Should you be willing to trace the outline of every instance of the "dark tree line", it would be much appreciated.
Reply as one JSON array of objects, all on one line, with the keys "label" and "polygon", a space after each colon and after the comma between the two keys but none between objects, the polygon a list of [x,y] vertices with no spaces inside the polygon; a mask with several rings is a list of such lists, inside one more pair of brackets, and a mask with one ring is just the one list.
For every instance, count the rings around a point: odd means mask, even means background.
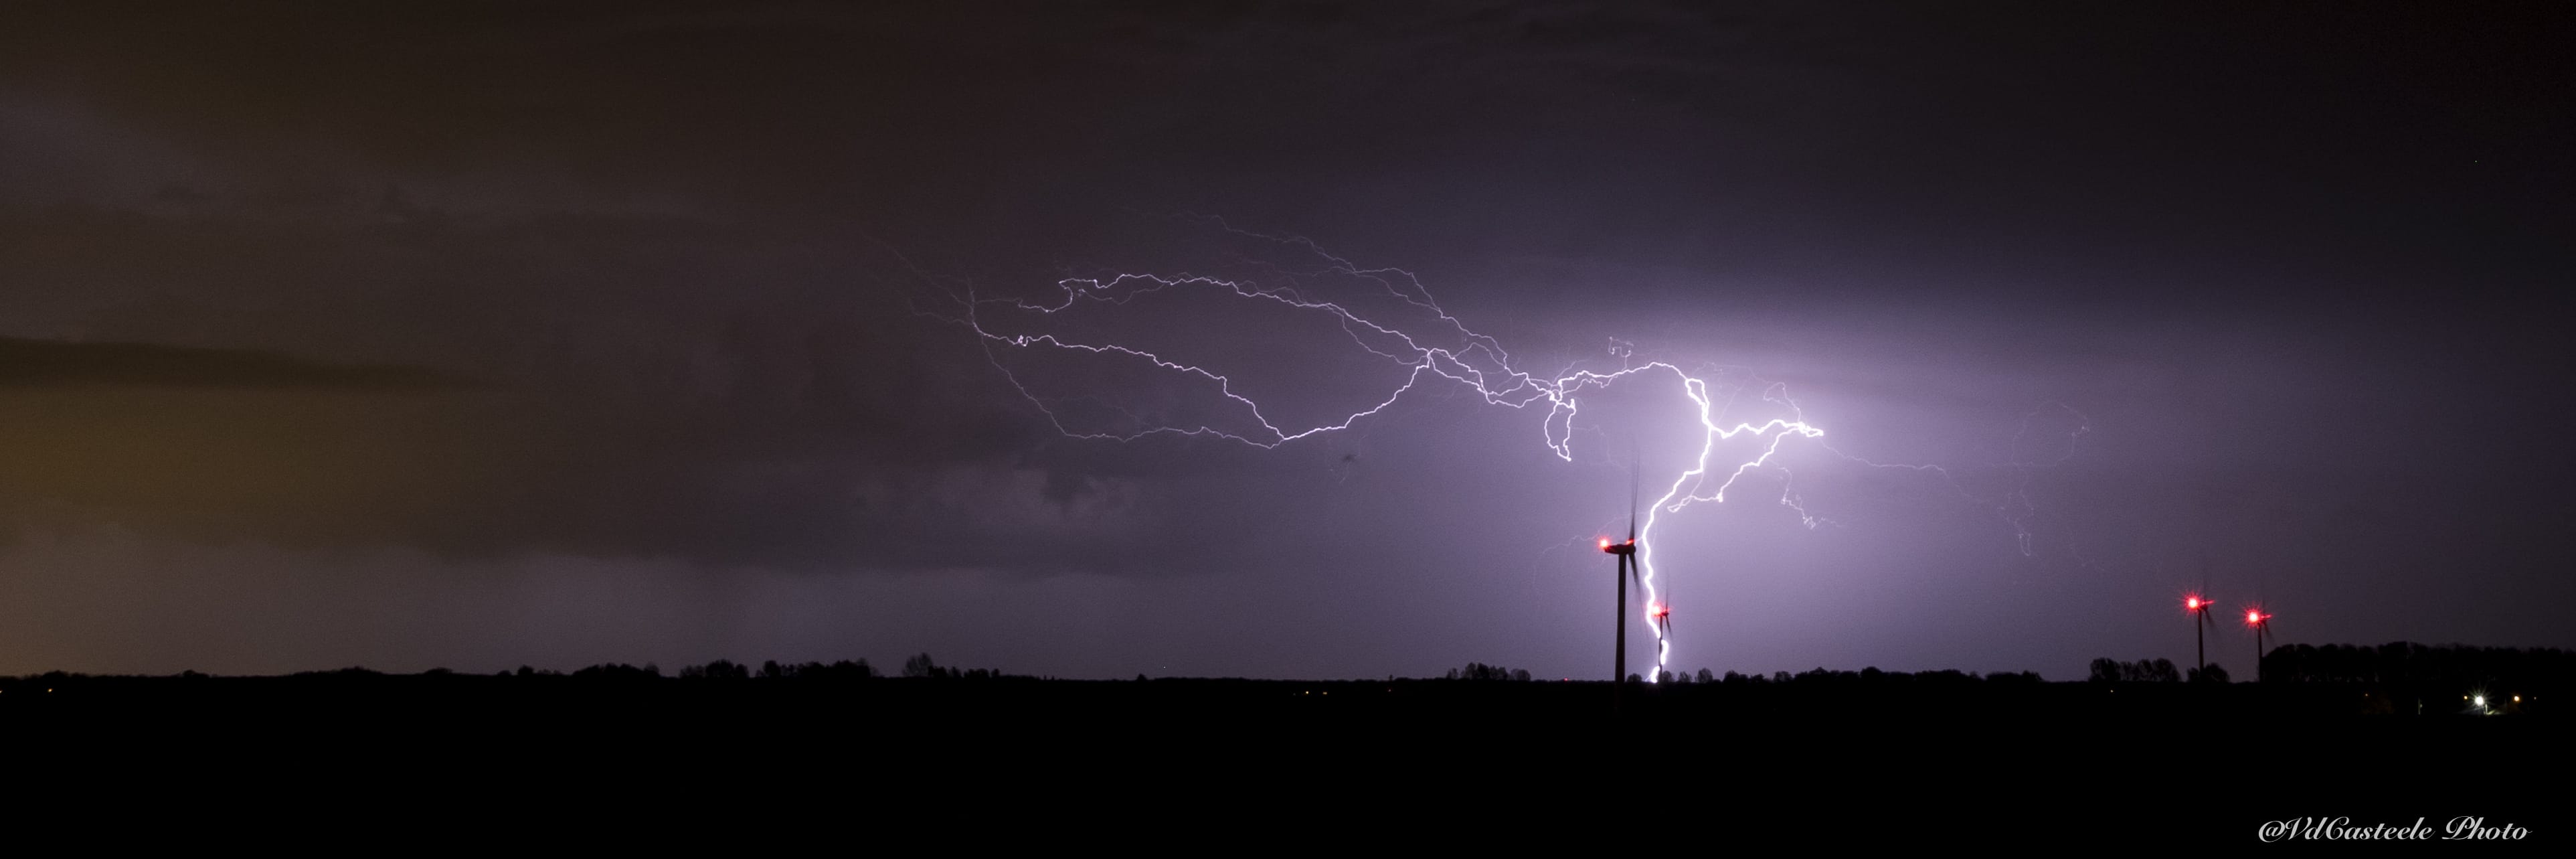
[{"label": "dark tree line", "polygon": [[2093,660],[2090,664],[2088,680],[2095,683],[2143,683],[2200,682],[2221,683],[2229,682],[2229,674],[2219,665],[2213,662],[2205,668],[2179,669],[2169,660],[2162,658],[2132,662],[2117,661],[2106,657]]},{"label": "dark tree line", "polygon": [[[1819,667],[1796,675],[1786,671],[1747,675],[1731,670],[1719,676],[1705,667],[1694,672],[1657,671],[1656,682],[1670,685],[1757,685],[1801,683],[1808,684],[1929,684],[1990,682],[2013,683],[2040,683],[2043,679],[2034,672],[1995,672],[1984,674],[1947,670],[1923,672],[1889,672],[1873,667],[1857,671],[1835,671]],[[1526,670],[1508,670],[1499,666],[1471,663],[1464,668],[1448,670],[1443,679],[1530,681],[1531,677]],[[1645,675],[1633,673],[1626,679],[1633,683],[1644,683]]]},{"label": "dark tree line", "polygon": [[732,680],[749,679],[751,670],[747,666],[724,659],[719,659],[702,665],[685,666],[680,672],[679,678],[691,680]]},{"label": "dark tree line", "polygon": [[2531,649],[2458,645],[2433,646],[2401,641],[2377,646],[2284,644],[2263,656],[2262,679],[2266,682],[2302,684],[2345,684],[2420,689],[2511,689],[2527,692],[2553,692],[2576,686],[2576,653],[2553,648]]},{"label": "dark tree line", "polygon": [[2013,684],[2042,682],[2040,676],[2033,672],[1991,672],[1982,674],[1951,669],[1920,672],[1885,671],[1873,666],[1857,671],[1837,671],[1820,667],[1794,674],[1786,671],[1749,675],[1733,671],[1717,675],[1704,668],[1692,674],[1666,672],[1659,674],[1659,681],[1680,685],[1714,684],[1728,686],[1783,685],[1839,686],[1937,686],[1988,683]]},{"label": "dark tree line", "polygon": [[775,661],[765,661],[756,676],[766,679],[816,681],[851,681],[872,679],[881,676],[865,659],[836,661],[832,663],[809,662],[797,664],[782,664]]},{"label": "dark tree line", "polygon": [[984,680],[1007,676],[994,669],[960,669],[937,665],[929,654],[921,653],[907,659],[902,671],[902,676],[908,678],[937,679],[965,679]]},{"label": "dark tree line", "polygon": [[1449,669],[1443,679],[1452,680],[1530,682],[1533,676],[1526,669],[1508,669],[1501,666],[1472,662],[1463,668]]},{"label": "dark tree line", "polygon": [[[864,659],[823,662],[783,663],[772,659],[757,666],[720,659],[681,668],[675,677],[681,680],[846,682],[879,679],[887,676]],[[995,669],[960,669],[939,665],[928,653],[908,657],[900,671],[899,677],[926,679],[990,679],[1008,676]],[[572,672],[572,678],[606,680],[644,680],[664,678],[660,668],[649,664],[642,667],[618,663],[595,665]],[[560,672],[522,667],[516,672],[501,672],[505,676],[562,676]],[[450,673],[442,669],[432,669],[431,674]]]},{"label": "dark tree line", "polygon": [[2180,670],[2169,660],[2162,658],[2132,662],[2117,661],[2106,657],[2091,661],[2088,681],[2099,683],[2122,682],[2136,683],[2141,682],[2182,682],[2184,678]]},{"label": "dark tree line", "polygon": [[[2553,648],[2515,648],[2456,645],[2433,646],[2401,641],[2377,646],[2295,644],[2278,647],[2263,656],[2260,679],[2265,683],[2372,686],[2396,692],[2459,694],[2483,691],[2506,696],[2561,693],[2576,685],[2576,653]],[[1760,674],[1660,671],[1657,681],[1675,685],[1801,684],[1805,685],[2009,683],[2039,683],[2041,678],[2032,672],[1886,672],[1873,667],[1854,672],[1819,669],[1793,674],[1787,671]],[[680,669],[675,677],[685,681],[742,680],[840,682],[886,678],[865,659],[830,662],[782,663],[771,659],[756,667],[721,659]],[[2186,670],[2163,658],[2128,662],[2099,657],[2091,662],[2088,680],[2097,683],[2229,682],[2229,672],[2214,663],[2206,671]],[[526,666],[496,674],[509,678],[554,678],[585,682],[647,682],[670,678],[654,664],[602,663],[569,673]],[[939,665],[928,653],[907,657],[897,677],[921,679],[993,679],[1011,676],[992,669],[961,669]],[[1528,682],[1533,679],[1529,671],[1473,661],[1443,674],[1449,680]],[[289,675],[290,679],[371,682],[396,676],[355,667]],[[90,676],[57,671],[13,680],[36,687],[84,681]],[[190,670],[170,679],[202,682],[213,678]],[[423,677],[460,677],[446,668],[432,668]]]},{"label": "dark tree line", "polygon": [[[864,659],[823,662],[784,663],[774,660],[764,661],[757,667],[720,658],[707,663],[682,667],[676,676],[683,680],[847,682],[879,679],[887,676]],[[959,669],[938,665],[928,653],[908,657],[901,671],[901,677],[933,679],[986,679],[1006,676],[994,669]],[[649,664],[642,667],[615,663],[590,666],[571,673],[574,678],[597,680],[651,680],[665,677],[657,666]],[[559,672],[522,667],[514,676],[561,676]],[[433,669],[430,673],[446,673],[444,669]],[[501,672],[507,677],[514,672]]]},{"label": "dark tree line", "polygon": [[663,679],[659,667],[650,663],[642,667],[621,663],[610,663],[589,666],[575,671],[571,676],[578,679],[602,681],[647,681]]}]

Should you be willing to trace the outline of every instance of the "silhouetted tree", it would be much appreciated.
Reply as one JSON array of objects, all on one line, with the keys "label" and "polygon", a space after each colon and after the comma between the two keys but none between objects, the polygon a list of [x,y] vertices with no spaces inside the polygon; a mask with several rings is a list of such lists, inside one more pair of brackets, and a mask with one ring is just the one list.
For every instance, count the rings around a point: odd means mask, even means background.
[{"label": "silhouetted tree", "polygon": [[2183,678],[2181,673],[2170,660],[2161,658],[2134,662],[2117,661],[2106,658],[2097,658],[2090,663],[2088,679],[2093,682],[2180,682]]},{"label": "silhouetted tree", "polygon": [[902,670],[902,676],[909,678],[925,678],[946,676],[946,672],[937,665],[929,654],[921,653],[907,659]]},{"label": "silhouetted tree", "polygon": [[587,681],[611,680],[622,681],[642,681],[659,679],[658,670],[650,670],[621,663],[608,663],[590,666],[574,671],[571,677]]},{"label": "silhouetted tree", "polygon": [[812,662],[782,667],[783,676],[792,679],[819,682],[845,682],[869,679],[878,675],[865,659],[855,661],[843,660],[826,665],[818,662]]},{"label": "silhouetted tree", "polygon": [[1472,662],[1463,668],[1448,670],[1444,675],[1444,679],[1455,680],[1505,681],[1518,680],[1526,681],[1530,676],[1525,670],[1516,672],[1501,666]]},{"label": "silhouetted tree", "polygon": [[[1696,682],[1702,684],[1712,683],[1714,679],[1710,670],[1704,667],[1696,672]],[[1729,672],[1730,678],[1734,676],[1733,672]]]},{"label": "silhouetted tree", "polygon": [[2222,684],[2230,682],[2229,675],[2218,663],[2212,663],[2207,666],[2205,671],[2200,668],[2190,669],[2187,673],[2189,682],[2198,683],[2218,683]]},{"label": "silhouetted tree", "polygon": [[748,667],[723,659],[719,659],[703,665],[683,667],[680,677],[684,679],[746,679],[751,675]]}]

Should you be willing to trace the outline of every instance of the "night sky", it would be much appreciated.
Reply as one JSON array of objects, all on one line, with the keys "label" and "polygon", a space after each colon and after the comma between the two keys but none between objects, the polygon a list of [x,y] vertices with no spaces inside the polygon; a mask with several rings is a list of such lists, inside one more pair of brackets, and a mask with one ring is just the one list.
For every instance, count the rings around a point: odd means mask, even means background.
[{"label": "night sky", "polygon": [[[1382,400],[1405,375],[1328,319],[1202,290],[1163,290],[1034,324],[991,300],[1061,298],[1058,280],[1144,273],[1235,278],[1361,301],[1316,249],[1367,269],[1399,267],[1527,373],[1663,360],[1745,388],[1728,419],[1772,417],[1762,386],[1778,382],[1824,439],[1792,438],[1733,495],[1663,517],[1656,563],[1674,589],[1674,668],[2027,671],[2076,680],[2093,657],[2191,659],[2185,591],[2267,606],[2280,641],[2576,646],[2567,366],[2574,26],[2546,4],[808,4],[13,4],[0,13],[0,673],[423,669],[907,657],[1063,677],[1433,675],[1473,660],[1586,679],[1609,672],[1611,562],[1590,541],[1625,526],[1632,461],[1667,482],[1695,451],[1688,402],[1668,375],[1589,392],[1563,462],[1533,409],[1508,409],[1435,377],[1348,428],[1265,449],[1207,436],[1066,439],[1039,403],[1082,432],[1160,420],[1244,426],[1210,387],[1176,375],[995,345],[958,322],[971,295],[988,327],[1126,338],[1223,371],[1282,425],[1328,423]],[[2242,678],[2254,644],[2228,623],[2211,656]],[[1633,622],[1632,668],[1652,664],[1652,637]]]}]

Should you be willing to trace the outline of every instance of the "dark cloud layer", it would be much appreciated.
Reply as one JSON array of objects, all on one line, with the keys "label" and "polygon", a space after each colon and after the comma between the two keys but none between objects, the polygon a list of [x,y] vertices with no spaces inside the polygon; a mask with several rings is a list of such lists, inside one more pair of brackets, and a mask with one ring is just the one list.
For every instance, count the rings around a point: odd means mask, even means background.
[{"label": "dark cloud layer", "polygon": [[[234,664],[298,669],[358,659],[523,661],[655,646],[650,629],[687,629],[671,660],[756,645],[808,652],[943,645],[1031,671],[1378,674],[1497,659],[1557,674],[1592,670],[1594,582],[1562,547],[1621,510],[1620,439],[1662,424],[1587,426],[1571,466],[1539,447],[1536,419],[1432,389],[1351,430],[1267,453],[1200,439],[1109,445],[1062,440],[945,315],[958,295],[1041,295],[1057,278],[1129,271],[1256,271],[1211,220],[1312,238],[1359,263],[1412,268],[1463,318],[1540,370],[1598,358],[1611,337],[1680,363],[1737,366],[1788,385],[1847,455],[1950,466],[1963,490],[1791,448],[1783,456],[1826,528],[1763,505],[1697,511],[1673,532],[1685,599],[1724,592],[1684,659],[1752,670],[1837,666],[2075,669],[2174,643],[2152,604],[2209,576],[2309,610],[2317,637],[2568,644],[2544,606],[2567,604],[2562,384],[2567,202],[2568,17],[2536,4],[2467,7],[1987,4],[1240,4],[35,4],[0,10],[0,509],[9,595],[28,610],[0,668],[175,669],[182,638],[113,645],[79,632],[181,610],[147,594],[159,575],[198,595],[186,639],[235,637]],[[1123,320],[1223,362],[1310,414],[1366,393],[1367,363],[1282,321],[1175,303]],[[2078,444],[2025,418],[2060,405],[2091,419]],[[496,619],[513,609],[587,619],[596,634]],[[339,605],[373,605],[379,624],[315,620]],[[1027,633],[964,635],[986,609]],[[1076,388],[1090,368],[1013,367]],[[1192,394],[1146,385],[1122,403]]]},{"label": "dark cloud layer", "polygon": [[385,365],[340,365],[314,362],[268,352],[191,348],[129,343],[63,343],[0,337],[0,386],[122,386],[255,389],[268,388],[323,388],[393,391],[424,391],[456,386],[460,381],[420,368]]}]

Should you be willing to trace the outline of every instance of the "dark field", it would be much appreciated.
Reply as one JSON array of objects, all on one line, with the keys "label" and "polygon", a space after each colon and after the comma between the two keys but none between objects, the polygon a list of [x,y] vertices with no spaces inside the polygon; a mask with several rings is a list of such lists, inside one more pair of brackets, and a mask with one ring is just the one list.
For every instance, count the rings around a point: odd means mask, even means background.
[{"label": "dark field", "polygon": [[2016,845],[2051,850],[2125,844],[2252,844],[2262,822],[2312,816],[2435,827],[2465,814],[2529,830],[2516,849],[2566,838],[2566,726],[2535,699],[2516,712],[2479,717],[2426,700],[2422,716],[2372,712],[2374,691],[2347,687],[1833,679],[1635,688],[1613,717],[1609,684],[1564,682],[935,679],[811,680],[337,673],[272,677],[37,677],[0,681],[0,715],[20,778],[61,787],[50,796],[227,816],[296,807],[338,822],[491,816],[547,828],[620,820],[619,837],[723,831],[729,820],[771,820],[771,834],[870,821],[969,826],[982,838],[1025,838],[1036,832],[1149,834],[1383,830],[1389,838],[1611,837],[1830,849],[1837,845]]}]

